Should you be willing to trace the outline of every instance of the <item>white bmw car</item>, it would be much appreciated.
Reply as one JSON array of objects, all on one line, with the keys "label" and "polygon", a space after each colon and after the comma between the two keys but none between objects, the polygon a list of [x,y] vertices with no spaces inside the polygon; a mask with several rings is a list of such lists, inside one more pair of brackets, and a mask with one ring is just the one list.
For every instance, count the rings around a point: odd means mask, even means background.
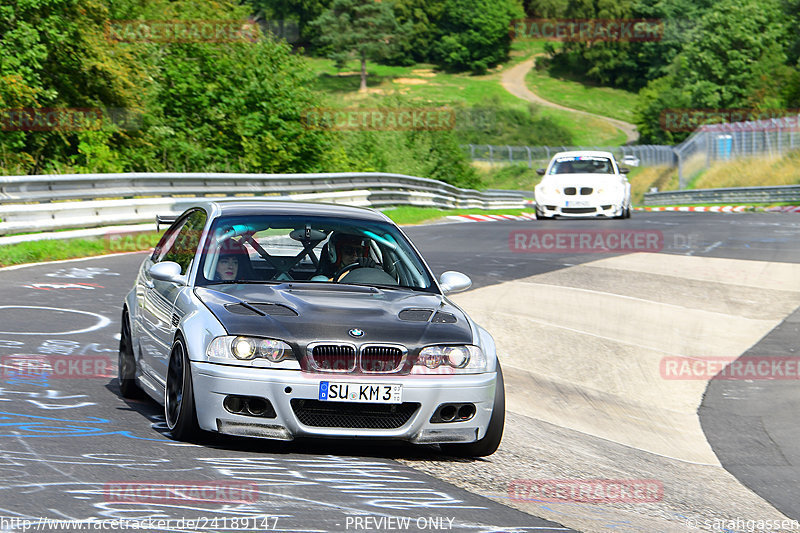
[{"label": "white bmw car", "polygon": [[553,218],[557,216],[585,217],[590,216],[601,216],[619,218],[629,218],[631,213],[631,186],[625,175],[629,170],[618,165],[614,157],[610,152],[596,151],[573,151],[556,153],[546,169],[537,169],[538,174],[545,176],[536,187],[534,193],[538,218]]}]

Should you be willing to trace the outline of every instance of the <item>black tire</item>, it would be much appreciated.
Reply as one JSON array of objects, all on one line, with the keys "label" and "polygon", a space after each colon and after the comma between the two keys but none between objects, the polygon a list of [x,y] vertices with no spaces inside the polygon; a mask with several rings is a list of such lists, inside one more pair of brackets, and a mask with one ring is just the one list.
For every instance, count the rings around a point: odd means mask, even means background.
[{"label": "black tire", "polygon": [[123,310],[118,359],[118,380],[121,396],[125,398],[132,399],[137,398],[141,392],[135,379],[136,371],[136,363],[133,350],[131,333],[129,316],[127,310]]},{"label": "black tire", "polygon": [[443,452],[448,455],[459,457],[484,457],[493,454],[498,448],[502,438],[504,428],[505,410],[505,400],[504,383],[502,371],[499,362],[497,364],[497,384],[495,392],[494,405],[487,431],[483,438],[475,442],[463,444],[452,443],[439,445]]},{"label": "black tire", "polygon": [[625,218],[630,219],[632,215],[632,212],[633,210],[631,206],[628,206],[626,209],[626,214]]},{"label": "black tire", "polygon": [[165,419],[172,438],[181,441],[192,441],[197,438],[200,432],[195,409],[190,367],[183,340],[178,337],[173,346],[168,365],[165,390]]}]

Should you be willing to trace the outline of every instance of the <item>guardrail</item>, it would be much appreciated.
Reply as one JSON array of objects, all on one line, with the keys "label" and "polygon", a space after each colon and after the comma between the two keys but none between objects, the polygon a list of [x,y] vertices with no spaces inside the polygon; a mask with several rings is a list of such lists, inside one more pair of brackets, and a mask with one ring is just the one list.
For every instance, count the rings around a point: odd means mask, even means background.
[{"label": "guardrail", "polygon": [[651,206],[687,204],[730,204],[753,203],[800,202],[800,185],[792,186],[774,186],[729,188],[668,191],[644,194],[644,205]]},{"label": "guardrail", "polygon": [[626,155],[635,156],[639,161],[641,166],[675,166],[677,162],[672,146],[658,145],[591,146],[522,146],[500,145],[483,145],[470,144],[461,146],[473,161],[482,161],[492,163],[526,163],[528,168],[545,167],[553,155],[558,152],[581,150],[607,151],[613,153],[618,162]]},{"label": "guardrail", "polygon": [[455,187],[440,181],[399,174],[375,173],[273,174],[179,173],[128,173],[124,174],[89,174],[26,176],[0,176],[0,235],[74,228],[89,228],[110,225],[152,222],[156,214],[178,214],[192,203],[217,197],[258,196],[279,199],[332,202],[376,208],[403,205],[449,208],[471,208],[496,209],[525,207],[525,193],[521,191],[480,191]]}]

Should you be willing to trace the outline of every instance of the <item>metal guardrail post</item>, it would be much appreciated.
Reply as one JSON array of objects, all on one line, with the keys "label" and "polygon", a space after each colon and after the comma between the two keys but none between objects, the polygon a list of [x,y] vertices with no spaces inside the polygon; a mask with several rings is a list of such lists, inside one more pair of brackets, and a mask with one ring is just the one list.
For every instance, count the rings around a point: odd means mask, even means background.
[{"label": "metal guardrail post", "polygon": [[525,147],[525,148],[527,152],[528,168],[530,169],[534,168],[532,166],[532,160],[531,151],[530,147],[526,146]]}]

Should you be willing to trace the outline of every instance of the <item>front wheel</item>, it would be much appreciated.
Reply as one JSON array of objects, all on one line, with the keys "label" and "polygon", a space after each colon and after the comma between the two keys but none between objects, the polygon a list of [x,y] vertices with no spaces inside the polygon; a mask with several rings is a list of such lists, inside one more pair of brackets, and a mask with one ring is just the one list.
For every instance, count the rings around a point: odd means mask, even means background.
[{"label": "front wheel", "polygon": [[440,446],[443,452],[451,456],[464,457],[482,457],[492,455],[497,449],[501,441],[504,428],[505,410],[505,399],[503,374],[498,360],[497,367],[497,377],[494,404],[488,427],[485,436],[476,442],[460,444],[461,443],[441,444]]},{"label": "front wheel", "polygon": [[190,367],[183,340],[179,338],[173,346],[168,366],[165,390],[165,418],[172,437],[177,440],[184,441],[191,441],[198,436],[199,430],[196,416]]}]

